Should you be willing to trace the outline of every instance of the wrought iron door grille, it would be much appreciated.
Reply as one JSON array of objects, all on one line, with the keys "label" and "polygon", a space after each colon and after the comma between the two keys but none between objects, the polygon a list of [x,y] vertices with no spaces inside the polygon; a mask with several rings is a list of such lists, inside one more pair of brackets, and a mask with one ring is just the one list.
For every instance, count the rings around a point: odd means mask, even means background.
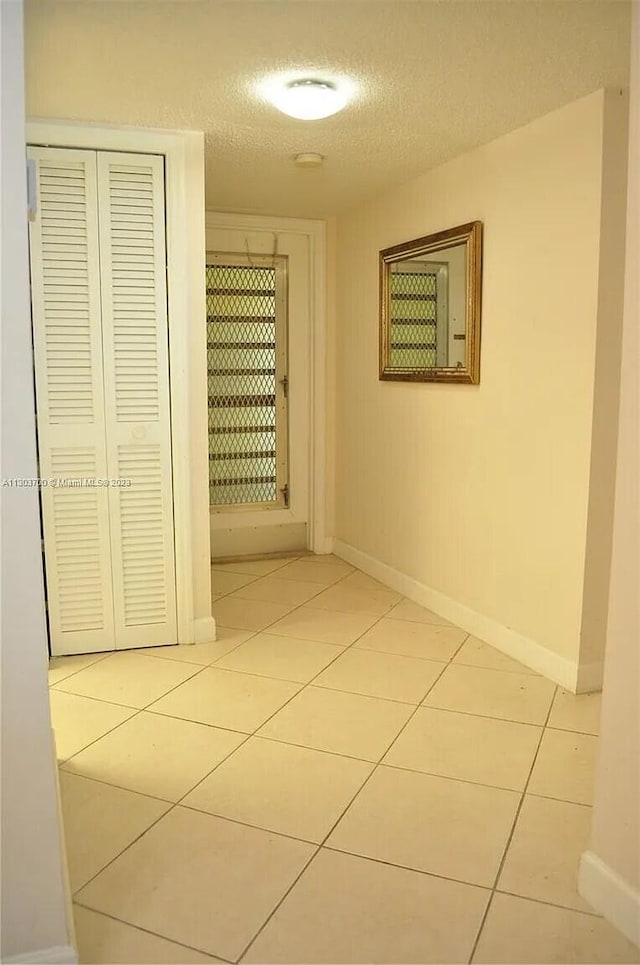
[{"label": "wrought iron door grille", "polygon": [[[286,375],[286,318],[279,317],[287,310],[282,295],[283,259],[266,259],[252,255],[250,259],[237,256],[210,255],[206,270],[210,504],[217,508],[283,506],[286,466],[286,402],[280,383]],[[280,458],[284,442],[284,458]]]},{"label": "wrought iron door grille", "polygon": [[437,363],[437,272],[412,270],[406,271],[400,270],[391,271],[391,325],[390,364],[397,367],[412,368],[434,367]]}]

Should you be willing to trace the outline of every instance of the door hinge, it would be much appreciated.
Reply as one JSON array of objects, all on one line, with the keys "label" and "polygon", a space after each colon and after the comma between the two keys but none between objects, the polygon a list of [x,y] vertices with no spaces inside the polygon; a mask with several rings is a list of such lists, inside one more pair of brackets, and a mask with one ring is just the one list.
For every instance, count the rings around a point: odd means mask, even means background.
[{"label": "door hinge", "polygon": [[280,490],[283,496],[285,508],[289,508],[290,500],[290,492],[289,485],[287,482]]},{"label": "door hinge", "polygon": [[280,383],[283,387],[284,398],[288,398],[289,382],[288,375],[284,375],[283,379],[280,379]]}]

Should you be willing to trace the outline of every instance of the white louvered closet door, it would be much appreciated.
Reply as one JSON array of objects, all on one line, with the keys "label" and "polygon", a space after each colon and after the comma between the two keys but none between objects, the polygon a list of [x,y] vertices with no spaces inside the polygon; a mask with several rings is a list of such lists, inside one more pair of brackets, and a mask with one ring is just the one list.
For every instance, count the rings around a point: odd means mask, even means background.
[{"label": "white louvered closet door", "polygon": [[50,634],[53,655],[114,650],[115,638],[111,572],[108,490],[92,486],[89,481],[108,476],[105,429],[96,163],[96,152],[58,149],[29,148],[29,157],[36,160],[39,202],[36,220],[30,224],[30,245],[39,454]]},{"label": "white louvered closet door", "polygon": [[130,482],[129,486],[109,488],[109,508],[117,648],[127,648],[177,643],[171,453],[164,196],[164,162],[160,156],[99,152],[97,158],[101,265],[102,327],[106,413],[107,460],[112,477]]}]

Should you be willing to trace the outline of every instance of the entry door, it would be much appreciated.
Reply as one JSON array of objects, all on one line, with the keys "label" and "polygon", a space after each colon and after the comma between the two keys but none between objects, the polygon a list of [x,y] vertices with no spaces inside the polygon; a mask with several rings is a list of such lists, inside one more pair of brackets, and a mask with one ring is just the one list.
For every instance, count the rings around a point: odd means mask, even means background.
[{"label": "entry door", "polygon": [[50,641],[53,655],[173,644],[177,642],[171,464],[163,158],[142,155],[29,147],[29,157],[36,161],[38,194],[36,218],[30,227],[30,245],[39,464]]},{"label": "entry door", "polygon": [[307,238],[293,233],[250,232],[212,227],[208,215],[206,264],[209,415],[210,512],[212,556],[218,558],[304,549],[308,546],[310,375],[309,326],[309,263]]},{"label": "entry door", "polygon": [[227,512],[289,508],[288,447],[287,259],[282,256],[253,256],[208,252],[206,262],[210,504],[214,512]]}]

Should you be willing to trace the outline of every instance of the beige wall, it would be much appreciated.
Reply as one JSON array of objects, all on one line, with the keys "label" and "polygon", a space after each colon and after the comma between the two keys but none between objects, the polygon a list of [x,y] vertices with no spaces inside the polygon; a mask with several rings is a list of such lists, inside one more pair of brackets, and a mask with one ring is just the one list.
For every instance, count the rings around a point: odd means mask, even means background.
[{"label": "beige wall", "polygon": [[639,464],[640,408],[639,368],[640,358],[640,288],[638,270],[640,255],[640,127],[638,113],[640,105],[640,11],[636,6],[634,30],[634,63],[632,73],[632,96],[634,104],[631,114],[629,185],[624,325],[612,570],[600,742],[591,848],[583,861],[580,884],[582,893],[631,939],[640,944],[640,562],[640,479]]},{"label": "beige wall", "polygon": [[[605,105],[610,99],[600,90],[337,218],[336,420],[336,538],[481,616],[551,654],[548,673],[575,685],[582,619],[597,324]],[[377,376],[378,250],[387,246],[475,219],[484,221],[484,248],[481,383],[478,387],[378,382]],[[611,122],[623,128],[622,110]]]},{"label": "beige wall", "polygon": [[[64,870],[56,792],[56,774],[47,689],[47,652],[37,492],[35,488],[2,488],[2,896],[1,961],[37,950],[50,949],[40,961],[73,961],[70,926],[67,921]],[[23,78],[22,3],[0,3],[2,60],[2,478],[37,477],[30,321],[26,205]]]},{"label": "beige wall", "polygon": [[337,426],[337,350],[338,346],[336,313],[337,303],[337,219],[333,217],[327,221],[326,244],[327,251],[326,260],[327,273],[326,314],[326,433],[325,439],[327,456],[326,475],[326,531],[330,539],[336,532],[336,480]]}]

